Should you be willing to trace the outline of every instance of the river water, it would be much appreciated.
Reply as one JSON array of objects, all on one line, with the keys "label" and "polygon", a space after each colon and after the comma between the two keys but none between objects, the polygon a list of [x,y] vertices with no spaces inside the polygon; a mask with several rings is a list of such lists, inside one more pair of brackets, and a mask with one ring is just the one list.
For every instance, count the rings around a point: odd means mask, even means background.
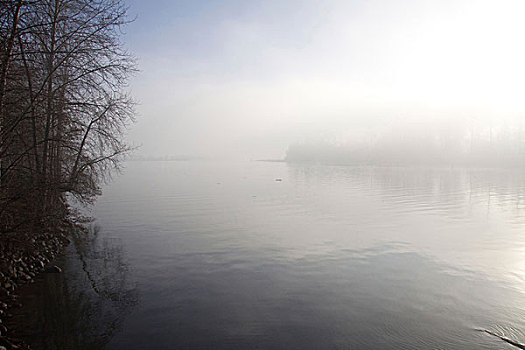
[{"label": "river water", "polygon": [[476,329],[486,329],[525,344],[525,173],[515,170],[398,167],[350,167],[258,162],[185,161],[181,162],[128,162],[124,173],[107,185],[91,213],[96,220],[89,239],[76,239],[61,262],[65,273],[43,276],[23,297],[25,305],[17,318],[24,327],[22,334],[37,349],[513,349],[512,345]]}]

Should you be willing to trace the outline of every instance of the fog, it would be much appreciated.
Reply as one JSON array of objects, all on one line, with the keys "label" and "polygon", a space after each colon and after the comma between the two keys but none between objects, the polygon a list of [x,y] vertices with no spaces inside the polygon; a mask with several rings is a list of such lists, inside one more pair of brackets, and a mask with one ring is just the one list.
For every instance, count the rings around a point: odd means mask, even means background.
[{"label": "fog", "polygon": [[136,156],[188,156],[253,159],[280,159],[286,157],[288,149],[301,145],[322,145],[339,149],[363,149],[394,158],[426,140],[434,159],[461,154],[521,154],[521,122],[525,109],[525,49],[521,43],[525,25],[522,20],[525,4],[519,0],[487,1],[462,0],[446,1],[409,0],[397,1],[273,1],[256,2],[235,1],[129,1],[131,15],[138,17],[128,28],[126,39],[128,48],[137,56],[141,70],[129,87],[139,103],[137,122],[130,130],[128,137],[133,144],[141,146]]}]

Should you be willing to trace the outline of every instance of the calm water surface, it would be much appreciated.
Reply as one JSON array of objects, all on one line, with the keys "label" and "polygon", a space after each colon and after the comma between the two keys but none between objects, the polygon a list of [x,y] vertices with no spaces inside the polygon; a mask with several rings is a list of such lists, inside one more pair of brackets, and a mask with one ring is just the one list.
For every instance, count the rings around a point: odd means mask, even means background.
[{"label": "calm water surface", "polygon": [[94,238],[71,245],[63,262],[64,274],[43,277],[26,297],[25,311],[17,316],[36,349],[418,349],[513,349],[512,345],[475,329],[483,327],[525,344],[525,175],[515,170],[484,170],[411,168],[339,167],[256,162],[232,163],[190,162],[129,162],[124,173],[106,187],[93,212],[96,222]]}]

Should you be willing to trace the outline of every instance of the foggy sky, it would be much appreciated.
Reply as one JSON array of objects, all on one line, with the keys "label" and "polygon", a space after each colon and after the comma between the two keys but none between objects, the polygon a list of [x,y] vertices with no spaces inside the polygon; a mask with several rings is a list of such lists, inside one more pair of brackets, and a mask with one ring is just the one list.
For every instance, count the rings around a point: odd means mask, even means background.
[{"label": "foggy sky", "polygon": [[225,157],[236,156],[249,159],[282,157],[291,143],[311,139],[336,139],[366,138],[396,124],[419,125],[423,128],[429,123],[463,124],[473,120],[493,124],[519,121],[525,110],[525,50],[523,43],[525,2],[518,0],[487,1],[459,0],[276,1],[209,1],[131,0],[129,14],[138,18],[127,27],[125,40],[130,51],[137,56],[141,71],[129,86],[139,103],[137,123],[130,130],[129,141],[141,145],[140,155],[192,155]]}]

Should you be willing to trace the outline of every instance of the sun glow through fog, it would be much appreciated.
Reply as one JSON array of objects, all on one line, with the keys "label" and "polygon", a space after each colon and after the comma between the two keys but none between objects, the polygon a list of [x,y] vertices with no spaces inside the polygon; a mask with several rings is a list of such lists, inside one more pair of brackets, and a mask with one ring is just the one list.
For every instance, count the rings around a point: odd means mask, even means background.
[{"label": "sun glow through fog", "polygon": [[[169,39],[167,43],[157,43],[156,35],[148,35],[149,28],[142,28],[142,41],[136,41],[143,51],[141,66],[145,72],[136,88],[142,99],[140,125],[141,133],[135,137],[145,153],[170,152],[198,154],[211,153],[220,154],[235,153],[257,158],[279,157],[291,143],[328,132],[340,136],[346,134],[356,135],[356,125],[383,127],[391,121],[402,121],[410,118],[425,121],[443,118],[447,120],[473,119],[495,125],[497,120],[517,120],[525,114],[525,46],[521,44],[525,26],[525,0],[488,1],[460,0],[431,1],[427,0],[377,1],[278,2],[252,3],[243,6],[227,4],[212,11],[203,5],[202,11],[184,17],[164,19],[174,28],[161,36]],[[361,135],[365,140],[371,135]]]},{"label": "sun glow through fog", "polygon": [[483,107],[494,107],[512,110],[523,108],[523,96],[525,92],[525,48],[521,43],[525,29],[525,22],[521,19],[525,9],[525,1],[479,1],[467,3],[454,14],[439,14],[414,28],[415,33],[407,34],[397,52],[394,69],[399,71],[400,86],[402,91],[410,97],[422,97],[430,102],[449,102],[455,104],[466,104]]}]

